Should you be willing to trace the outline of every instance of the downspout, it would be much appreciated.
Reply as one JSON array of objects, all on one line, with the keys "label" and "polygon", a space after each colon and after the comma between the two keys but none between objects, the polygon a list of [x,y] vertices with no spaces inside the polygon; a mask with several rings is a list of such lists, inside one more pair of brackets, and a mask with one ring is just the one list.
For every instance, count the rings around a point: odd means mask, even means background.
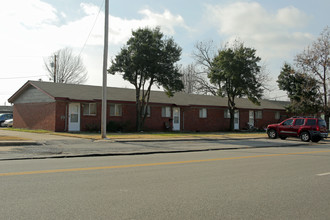
[{"label": "downspout", "polygon": [[68,119],[67,121],[68,117],[68,103],[66,103],[65,116],[65,127],[64,131],[68,131],[67,129],[68,123]]},{"label": "downspout", "polygon": [[184,109],[182,109],[182,129],[183,133],[185,129],[184,126]]}]

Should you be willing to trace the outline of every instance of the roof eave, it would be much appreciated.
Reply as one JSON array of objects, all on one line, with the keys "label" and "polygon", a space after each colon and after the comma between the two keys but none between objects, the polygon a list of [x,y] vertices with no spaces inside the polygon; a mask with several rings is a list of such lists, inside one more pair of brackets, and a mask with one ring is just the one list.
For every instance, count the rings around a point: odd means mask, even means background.
[{"label": "roof eave", "polygon": [[55,97],[54,97],[43,90],[35,85],[34,85],[32,81],[27,81],[20,89],[11,96],[8,100],[9,103],[14,103],[15,100],[30,86],[32,86],[37,89],[51,98],[55,100]]}]

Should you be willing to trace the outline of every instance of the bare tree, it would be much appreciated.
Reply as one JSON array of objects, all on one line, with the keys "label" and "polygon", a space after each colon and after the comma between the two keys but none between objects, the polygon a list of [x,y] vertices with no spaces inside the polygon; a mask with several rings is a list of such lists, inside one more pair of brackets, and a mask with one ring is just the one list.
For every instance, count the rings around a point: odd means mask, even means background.
[{"label": "bare tree", "polygon": [[296,64],[302,71],[311,75],[318,81],[322,89],[321,93],[323,97],[323,113],[324,111],[326,121],[329,122],[330,110],[328,104],[328,90],[330,62],[330,29],[328,25],[321,33],[320,37],[303,51],[302,53],[297,55],[295,59]]},{"label": "bare tree", "polygon": [[182,77],[181,77],[184,87],[184,88],[183,92],[191,94],[196,94],[198,89],[198,77],[195,66],[193,64],[189,64],[188,66],[180,68],[180,72],[182,75]]},{"label": "bare tree", "polygon": [[195,44],[195,48],[193,52],[193,56],[195,60],[196,64],[194,65],[196,76],[196,80],[197,84],[196,89],[196,93],[208,95],[209,94],[213,95],[217,95],[216,89],[217,90],[215,86],[214,86],[209,82],[208,75],[210,73],[212,61],[216,55],[216,51],[217,51],[213,41],[205,41],[203,42],[198,42]]},{"label": "bare tree", "polygon": [[71,48],[65,48],[59,50],[52,55],[45,59],[44,60],[44,65],[49,74],[50,80],[59,83],[63,83],[80,84],[86,82],[87,78],[87,71],[84,65],[80,56],[78,55],[74,55]]}]

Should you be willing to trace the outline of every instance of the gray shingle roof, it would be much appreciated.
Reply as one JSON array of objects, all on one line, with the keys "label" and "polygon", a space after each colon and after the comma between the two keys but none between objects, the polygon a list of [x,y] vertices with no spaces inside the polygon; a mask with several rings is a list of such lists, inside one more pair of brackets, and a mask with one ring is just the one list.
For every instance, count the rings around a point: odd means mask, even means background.
[{"label": "gray shingle roof", "polygon": [[[71,84],[64,84],[48,82],[34,81],[29,81],[8,100],[12,103],[24,90],[24,89],[31,85],[43,91],[51,97],[55,99],[64,98],[62,99],[79,100],[81,101],[102,100],[102,87],[98,86],[81,85]],[[152,91],[150,99],[150,103],[174,104],[180,106],[216,106],[227,107],[227,98],[224,98],[212,96],[190,94],[179,92],[172,97],[168,97],[163,91]],[[110,101],[122,101],[135,102],[135,89],[108,87],[107,90],[107,99]],[[261,100],[261,105],[257,106],[245,98],[236,99],[236,107],[250,109],[273,109],[284,110],[284,103],[280,102],[265,100]]]}]

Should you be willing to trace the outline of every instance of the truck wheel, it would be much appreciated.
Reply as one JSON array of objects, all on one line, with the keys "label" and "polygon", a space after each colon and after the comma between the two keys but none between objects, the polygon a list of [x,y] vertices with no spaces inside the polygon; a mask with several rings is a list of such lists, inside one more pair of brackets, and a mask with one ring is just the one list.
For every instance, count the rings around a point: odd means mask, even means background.
[{"label": "truck wheel", "polygon": [[310,134],[309,133],[305,131],[306,132],[302,132],[300,136],[301,140],[305,142],[309,142],[310,140]]},{"label": "truck wheel", "polygon": [[270,129],[267,133],[269,138],[272,139],[276,139],[278,135],[276,131],[274,129]]}]

